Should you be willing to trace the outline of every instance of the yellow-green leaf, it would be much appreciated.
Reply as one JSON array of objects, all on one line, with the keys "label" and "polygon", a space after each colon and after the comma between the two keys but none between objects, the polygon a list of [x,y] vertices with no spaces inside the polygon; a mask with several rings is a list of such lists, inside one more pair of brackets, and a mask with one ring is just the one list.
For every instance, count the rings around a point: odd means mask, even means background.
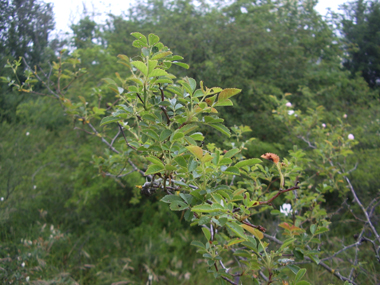
[{"label": "yellow-green leaf", "polygon": [[203,156],[203,152],[202,148],[201,148],[197,146],[191,145],[186,147],[193,155],[199,159],[201,159]]},{"label": "yellow-green leaf", "polygon": [[264,237],[263,233],[256,229],[248,225],[242,224],[241,227],[242,227],[246,230],[252,234],[257,238],[260,240]]}]

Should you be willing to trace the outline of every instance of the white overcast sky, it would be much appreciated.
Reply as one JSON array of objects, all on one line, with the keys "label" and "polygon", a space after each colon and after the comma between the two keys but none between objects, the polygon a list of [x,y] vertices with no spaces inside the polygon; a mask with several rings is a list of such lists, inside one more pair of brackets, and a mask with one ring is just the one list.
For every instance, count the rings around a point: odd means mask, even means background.
[{"label": "white overcast sky", "polygon": [[[105,14],[111,13],[119,16],[122,12],[126,12],[134,0],[81,0],[46,0],[46,2],[53,3],[56,23],[56,31],[66,32],[71,31],[69,27],[72,23],[76,23],[82,13],[84,4],[86,7],[88,12],[94,12],[99,15],[95,19],[96,21],[100,22],[106,18]],[[315,9],[324,16],[327,12],[327,8],[330,8],[337,13],[339,5],[341,5],[349,0],[320,0]]]}]

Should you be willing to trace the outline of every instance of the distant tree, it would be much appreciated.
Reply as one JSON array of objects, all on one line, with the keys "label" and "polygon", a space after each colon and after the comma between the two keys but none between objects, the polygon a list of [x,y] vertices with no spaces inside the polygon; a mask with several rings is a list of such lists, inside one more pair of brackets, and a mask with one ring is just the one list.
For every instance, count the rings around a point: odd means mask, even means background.
[{"label": "distant tree", "polygon": [[[39,64],[47,59],[46,57],[47,53],[46,49],[49,45],[49,35],[54,28],[53,8],[51,3],[46,3],[36,0],[0,0],[0,76],[9,76],[9,70],[2,69],[8,60],[16,59],[23,56],[32,66]],[[24,96],[18,97],[10,96],[10,90],[7,86],[3,86],[0,90],[0,120],[14,121],[17,106],[24,100]],[[22,73],[19,73],[20,79],[24,80]]]},{"label": "distant tree", "polygon": [[6,1],[2,0],[0,4],[2,9],[0,13],[0,42],[2,46],[2,56],[10,56],[15,57],[23,56],[31,62],[34,63],[40,62],[43,56],[43,51],[48,45],[48,40],[49,34],[54,28],[53,9],[51,3],[45,3],[41,1],[31,0],[20,0]]},{"label": "distant tree", "polygon": [[347,51],[349,56],[343,65],[353,74],[360,72],[371,88],[380,87],[380,4],[378,0],[372,1],[357,0],[344,5],[344,13],[341,18],[342,30],[344,36],[347,43]]}]

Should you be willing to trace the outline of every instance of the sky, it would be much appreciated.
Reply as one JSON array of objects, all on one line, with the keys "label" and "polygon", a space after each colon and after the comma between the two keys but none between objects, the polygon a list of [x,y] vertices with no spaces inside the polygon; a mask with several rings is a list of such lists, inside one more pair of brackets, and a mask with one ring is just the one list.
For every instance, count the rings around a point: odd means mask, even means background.
[{"label": "sky", "polygon": [[[69,27],[72,23],[76,23],[82,13],[84,5],[88,11],[91,12],[95,11],[95,21],[100,22],[105,19],[108,13],[119,15],[123,12],[127,12],[133,0],[84,0],[80,1],[76,0],[45,0],[47,2],[53,3],[56,23],[56,32],[61,33],[70,31]],[[333,11],[338,12],[338,7],[349,0],[320,0],[315,9],[321,14],[325,15],[327,11],[327,8],[331,8]]]}]

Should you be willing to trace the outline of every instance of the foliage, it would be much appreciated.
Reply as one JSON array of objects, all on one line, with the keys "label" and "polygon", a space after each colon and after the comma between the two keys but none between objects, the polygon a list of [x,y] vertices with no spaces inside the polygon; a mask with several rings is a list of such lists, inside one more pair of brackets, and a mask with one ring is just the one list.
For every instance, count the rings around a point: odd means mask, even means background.
[{"label": "foliage", "polygon": [[[147,3],[137,2],[127,18],[111,16],[105,27],[85,18],[72,27],[74,34],[69,51],[63,50],[51,65],[36,71],[28,60],[9,61],[1,79],[25,94],[23,98],[14,95],[8,98],[20,102],[1,112],[3,119],[8,111],[18,124],[2,124],[0,136],[9,138],[1,143],[2,181],[2,236],[3,280],[23,283],[27,276],[35,282],[95,284],[109,284],[113,282],[206,283],[211,283],[214,275],[223,283],[282,282],[305,284],[309,281],[327,284],[346,279],[355,284],[364,282],[376,284],[378,268],[377,199],[378,108],[377,95],[358,74],[353,75],[341,67],[342,42],[327,23],[313,9],[315,3],[235,1],[214,6],[204,2],[151,0]],[[172,49],[160,44],[157,36],[136,33],[134,45],[141,49],[135,57],[119,56],[119,65],[114,59],[116,54],[134,55],[133,47],[129,47],[130,33],[139,30],[147,34],[152,33],[153,28]],[[205,261],[209,264],[210,277],[199,264]],[[183,63],[177,53],[185,55],[190,67]],[[50,56],[48,51],[41,57],[48,61]],[[246,140],[248,134],[259,138]],[[54,231],[60,238],[49,237]],[[271,161],[257,159],[262,155]],[[203,254],[200,260],[195,249]]]},{"label": "foliage", "polygon": [[377,1],[367,1],[360,0],[356,1],[350,2],[343,6],[344,12],[340,20],[346,43],[346,50],[349,55],[344,62],[344,66],[353,74],[360,72],[371,88],[374,88],[380,86],[380,65],[379,60],[380,54],[380,50],[379,46],[380,42],[380,19],[380,3]]},{"label": "foliage", "polygon": [[[339,189],[340,176],[345,177],[343,173],[325,166],[328,160],[332,166],[351,153],[352,143],[342,140],[343,128],[337,129],[330,142],[312,145],[308,140],[310,135],[305,136],[301,133],[306,130],[313,130],[318,138],[323,137],[322,132],[313,128],[321,113],[307,117],[294,132],[317,151],[320,160],[315,160],[319,175],[330,177],[330,185],[323,180],[315,189],[315,193],[310,192],[313,187],[304,153],[296,149],[290,153],[291,158],[282,160],[274,153],[265,153],[262,158],[272,161],[273,167],[263,167],[259,158],[246,159],[241,153],[247,142],[241,141],[241,135],[251,129],[244,127],[233,127],[232,132],[225,127],[216,107],[234,105],[230,99],[242,90],[232,88],[206,87],[201,80],[198,90],[196,80],[188,77],[175,81],[175,76],[168,71],[173,64],[188,68],[187,64],[178,61],[184,58],[175,55],[159,41],[158,35],[150,34],[147,38],[139,33],[131,33],[136,38],[132,45],[142,50],[141,54],[132,60],[127,55],[118,55],[119,61],[131,71],[124,79],[116,72],[117,81],[106,77],[105,82],[122,104],[113,104],[108,108],[101,108],[101,101],[87,102],[84,97],[78,96],[79,101],[67,98],[70,93],[62,93],[58,85],[75,79],[82,69],[75,70],[78,60],[74,58],[67,59],[74,69],[68,73],[62,69],[66,61],[60,61],[55,68],[59,92],[48,91],[61,102],[65,112],[79,121],[108,146],[105,156],[93,156],[94,164],[103,176],[112,176],[120,185],[122,177],[136,171],[146,176],[146,182],[139,187],[142,194],[151,195],[160,190],[168,194],[161,199],[173,211],[182,211],[185,219],[193,225],[201,226],[207,242],[196,241],[192,243],[207,261],[210,273],[234,285],[233,278],[250,279],[257,283],[262,277],[264,281],[282,280],[298,284],[306,270],[288,263],[303,260],[329,267],[320,260],[320,235],[328,230],[331,221],[327,220],[326,211],[318,204],[325,201],[324,194],[333,189]],[[284,229],[284,241],[274,239],[279,246],[264,241],[265,227],[252,224],[251,219],[272,207],[272,202],[282,194],[292,205],[292,220],[287,217],[288,213],[272,210],[270,214],[281,217],[278,226]],[[203,148],[205,136],[196,130],[199,125],[211,127],[233,139],[230,150],[222,150],[214,144],[208,144]],[[116,123],[119,131],[110,143],[106,139],[108,126]],[[284,100],[278,111],[281,121],[295,114],[287,111]],[[112,107],[112,113],[99,121],[104,131],[98,131],[91,122],[100,119]],[[30,80],[23,84],[13,84],[20,90],[31,90]],[[235,256],[241,261],[226,268],[231,256]],[[140,199],[139,193],[135,193],[133,204]],[[336,272],[337,277],[344,280],[351,280]],[[290,259],[283,259],[289,254],[294,257]],[[290,272],[296,273],[294,281]],[[28,75],[39,77],[35,72]],[[271,192],[273,186],[279,190]],[[72,76],[64,77],[65,72]]]}]

